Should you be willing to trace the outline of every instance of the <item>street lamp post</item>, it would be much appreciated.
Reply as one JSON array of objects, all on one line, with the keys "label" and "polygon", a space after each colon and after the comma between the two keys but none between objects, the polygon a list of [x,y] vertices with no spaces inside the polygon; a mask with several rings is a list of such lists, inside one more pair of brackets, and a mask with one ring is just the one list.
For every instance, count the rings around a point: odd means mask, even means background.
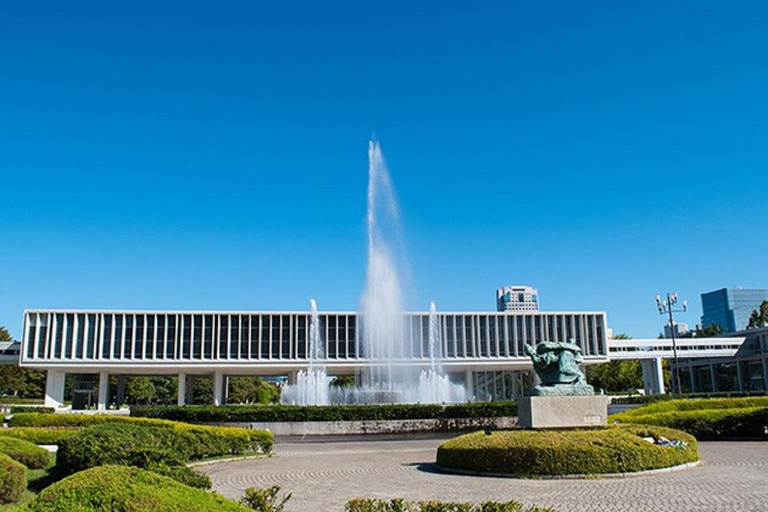
[{"label": "street lamp post", "polygon": [[673,314],[673,312],[687,312],[687,304],[686,300],[682,300],[682,309],[675,310],[674,306],[677,302],[678,298],[677,293],[666,293],[666,300],[662,300],[660,295],[656,295],[657,311],[661,314],[668,314],[669,320],[669,325],[672,342],[673,352],[673,357],[675,369],[675,386],[673,386],[673,391],[681,395],[681,386],[680,373],[678,361]]}]

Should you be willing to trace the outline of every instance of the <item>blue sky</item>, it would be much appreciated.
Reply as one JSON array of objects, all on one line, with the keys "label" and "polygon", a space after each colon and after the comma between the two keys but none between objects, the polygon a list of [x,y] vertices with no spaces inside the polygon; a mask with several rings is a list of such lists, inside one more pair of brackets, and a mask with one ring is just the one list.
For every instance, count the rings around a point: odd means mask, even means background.
[{"label": "blue sky", "polygon": [[501,2],[291,2],[149,2],[5,3],[0,9],[0,238],[0,322],[19,337],[23,308],[101,308],[306,310],[313,296],[322,309],[356,310],[365,276],[365,209],[367,141],[373,133],[381,141],[401,204],[412,275],[409,305],[424,310],[433,299],[441,310],[493,310],[496,286],[527,283],[539,288],[544,310],[606,310],[611,327],[638,337],[657,335],[663,322],[654,308],[654,294],[675,290],[693,307],[678,319],[695,325],[700,317],[700,293],[727,286],[768,287],[765,226],[768,131],[768,8],[764,2]]}]

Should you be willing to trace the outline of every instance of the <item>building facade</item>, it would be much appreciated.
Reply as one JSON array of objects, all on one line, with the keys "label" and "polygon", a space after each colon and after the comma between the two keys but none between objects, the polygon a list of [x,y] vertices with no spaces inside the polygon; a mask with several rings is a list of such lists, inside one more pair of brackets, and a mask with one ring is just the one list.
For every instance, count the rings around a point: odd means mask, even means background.
[{"label": "building facade", "polygon": [[752,310],[759,310],[761,302],[768,299],[768,289],[723,288],[714,291],[701,294],[702,310],[701,325],[705,327],[711,324],[716,324],[720,326],[724,333],[733,333],[746,329]]},{"label": "building facade", "polygon": [[505,287],[497,289],[496,293],[497,311],[539,311],[539,295],[537,289],[529,286],[505,286]]},{"label": "building facade", "polygon": [[[20,364],[48,371],[47,401],[50,405],[63,402],[63,380],[65,374],[98,374],[100,382],[98,404],[103,407],[107,396],[106,383],[109,375],[214,375],[215,403],[223,401],[221,390],[226,375],[285,375],[290,379],[296,372],[307,368],[310,321],[310,312],[107,311],[85,310],[29,310],[25,312]],[[439,363],[446,373],[466,382],[469,387],[482,383],[486,390],[504,388],[505,378],[488,372],[530,371],[531,364],[523,348],[545,340],[560,341],[571,339],[580,346],[587,364],[607,361],[606,318],[603,312],[493,312],[489,313],[443,312],[437,314],[440,337]],[[364,358],[358,335],[361,318],[356,312],[324,312],[319,314],[321,338],[325,344],[323,364],[332,375],[349,375],[364,367],[382,363]],[[425,369],[430,367],[429,312],[404,315],[403,339],[389,364]],[[179,401],[183,404],[185,393],[180,388]],[[475,372],[484,372],[481,378],[475,378]]]}]

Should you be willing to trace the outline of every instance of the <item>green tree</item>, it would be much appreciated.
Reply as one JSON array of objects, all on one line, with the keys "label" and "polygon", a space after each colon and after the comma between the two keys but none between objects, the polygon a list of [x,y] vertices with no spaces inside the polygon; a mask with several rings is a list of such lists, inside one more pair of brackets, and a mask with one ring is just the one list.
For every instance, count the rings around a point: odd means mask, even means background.
[{"label": "green tree", "polygon": [[[44,395],[46,375],[44,371],[35,370],[21,367],[9,364],[10,365],[0,365],[0,393],[2,394],[18,396],[22,398],[42,398]],[[5,342],[13,340],[8,330],[4,327],[0,326],[0,342]]]},{"label": "green tree", "polygon": [[701,338],[715,337],[723,333],[723,331],[719,324],[715,323],[711,323],[705,326],[696,333],[696,337]]},{"label": "green tree", "polygon": [[130,377],[126,379],[126,402],[131,405],[147,405],[152,403],[155,397],[155,387],[149,377],[137,376],[139,377]]},{"label": "green tree", "polygon": [[[599,389],[603,389],[608,392],[617,392],[628,391],[633,392],[637,389],[643,387],[642,369],[639,361],[627,360],[628,361],[618,360],[589,366],[587,369],[587,380],[595,387]],[[613,336],[613,340],[624,340],[631,339],[630,335],[620,333]]]},{"label": "green tree", "polygon": [[331,381],[330,386],[339,387],[355,387],[355,375],[343,375],[341,376],[337,376]]},{"label": "green tree", "polygon": [[764,300],[758,309],[752,311],[747,327],[747,329],[750,329],[762,327],[768,324],[768,300]]},{"label": "green tree", "polygon": [[228,403],[247,403],[245,404],[258,403],[267,404],[279,401],[280,395],[280,389],[260,377],[244,376],[230,377],[229,382],[228,399]]}]

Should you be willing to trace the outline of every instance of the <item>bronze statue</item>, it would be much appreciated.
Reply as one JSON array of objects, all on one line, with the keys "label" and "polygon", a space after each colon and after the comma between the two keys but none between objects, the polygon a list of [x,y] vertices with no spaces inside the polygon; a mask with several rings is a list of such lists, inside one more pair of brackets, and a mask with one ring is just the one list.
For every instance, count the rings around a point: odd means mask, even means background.
[{"label": "bronze statue", "polygon": [[543,341],[534,348],[529,345],[525,345],[525,353],[531,357],[536,372],[542,382],[530,390],[529,395],[534,396],[557,395],[594,395],[594,388],[586,382],[585,376],[581,370],[580,365],[583,361],[581,349],[571,338],[568,342],[559,342]]}]

